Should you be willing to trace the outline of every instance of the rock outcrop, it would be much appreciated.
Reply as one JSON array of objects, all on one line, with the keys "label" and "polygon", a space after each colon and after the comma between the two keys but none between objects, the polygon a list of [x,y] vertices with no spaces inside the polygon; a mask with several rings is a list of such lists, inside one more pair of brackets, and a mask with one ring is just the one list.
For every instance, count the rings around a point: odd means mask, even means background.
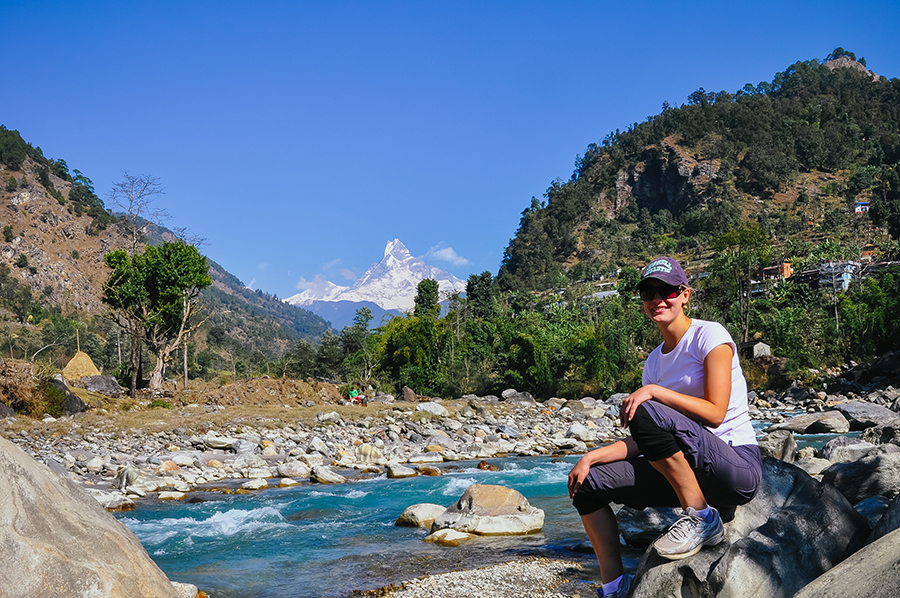
[{"label": "rock outcrop", "polygon": [[36,462],[7,440],[0,438],[0,549],[6,566],[0,568],[0,586],[5,597],[62,596],[69,598],[128,598],[134,596],[149,598],[175,598],[177,594],[167,578],[150,558],[133,533],[106,511],[81,488]]},{"label": "rock outcrop", "polygon": [[679,561],[666,561],[652,549],[647,550],[638,568],[632,598],[652,598],[667,596],[770,598],[789,597],[861,547],[869,531],[867,523],[842,495],[829,485],[820,483],[798,468],[771,458],[765,458],[763,482],[757,495],[751,502],[736,509],[733,520],[726,524],[726,540],[714,547],[706,547],[696,555]]}]

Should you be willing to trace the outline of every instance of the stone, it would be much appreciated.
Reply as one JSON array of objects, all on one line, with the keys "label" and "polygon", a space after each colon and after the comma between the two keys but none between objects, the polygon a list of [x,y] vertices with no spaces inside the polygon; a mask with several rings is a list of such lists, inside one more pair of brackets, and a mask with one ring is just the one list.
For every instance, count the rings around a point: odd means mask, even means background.
[{"label": "stone", "polygon": [[581,424],[575,423],[568,428],[565,434],[565,438],[573,438],[583,442],[592,442],[597,440],[597,434]]},{"label": "stone", "polygon": [[866,521],[834,487],[818,482],[794,465],[766,457],[763,466],[763,480],[755,498],[745,505],[736,507],[733,518],[725,525],[726,539],[717,546],[704,548],[696,555],[677,561],[664,560],[652,548],[646,551],[637,570],[631,598],[646,598],[665,596],[743,597],[750,598],[789,597],[862,546],[868,531]]},{"label": "stone", "polygon": [[834,408],[841,412],[849,422],[851,431],[859,431],[872,427],[886,424],[897,418],[897,414],[888,408],[872,403],[855,400],[837,404]]},{"label": "stone", "polygon": [[171,461],[180,467],[188,467],[194,465],[194,458],[188,455],[176,455],[171,458]]},{"label": "stone", "polygon": [[421,453],[412,455],[407,458],[407,462],[411,464],[432,463],[443,463],[443,458],[440,453]]},{"label": "stone", "polygon": [[793,598],[894,598],[900,594],[900,530],[895,530],[864,547],[802,588]]},{"label": "stone", "polygon": [[504,397],[505,402],[510,403],[536,404],[536,400],[534,398],[530,393],[526,392],[517,392],[515,393]]},{"label": "stone", "polygon": [[310,441],[308,447],[307,452],[317,452],[329,457],[332,456],[332,452],[321,438],[317,437],[313,437]]},{"label": "stone", "polygon": [[792,432],[788,430],[775,430],[763,438],[758,441],[761,452],[763,456],[768,456],[789,463],[796,461],[798,453],[798,448]]},{"label": "stone", "polygon": [[811,476],[818,476],[823,471],[832,465],[832,462],[825,459],[814,457],[805,457],[794,462],[793,464],[809,474]]},{"label": "stone", "polygon": [[834,410],[819,413],[815,413],[798,416],[789,419],[781,423],[774,424],[766,429],[767,434],[777,430],[788,430],[795,433],[808,434],[836,433],[843,434],[850,430],[849,423],[845,417],[839,412]]},{"label": "stone", "polygon": [[844,436],[837,436],[826,443],[818,453],[817,456],[822,459],[826,459],[834,463],[855,461],[865,456],[875,445],[855,438]]},{"label": "stone", "polygon": [[158,500],[183,500],[186,496],[185,492],[175,491],[164,491],[158,493]]},{"label": "stone", "polygon": [[61,375],[57,375],[49,379],[49,385],[62,392],[65,393],[66,398],[63,410],[64,415],[70,416],[86,411],[86,405],[78,396],[71,392]]},{"label": "stone", "polygon": [[500,424],[496,427],[496,431],[501,434],[505,434],[511,438],[516,439],[520,439],[523,437],[520,431],[514,427],[510,425],[504,424]]},{"label": "stone", "polygon": [[437,477],[443,475],[443,472],[438,468],[433,466],[425,465],[420,465],[416,467],[417,473],[422,476],[426,476]]},{"label": "stone", "polygon": [[177,598],[198,598],[199,591],[196,585],[172,581],[171,584],[176,593]]},{"label": "stone", "polygon": [[237,454],[254,453],[258,448],[258,444],[249,440],[240,438],[233,441],[231,445],[231,450]]},{"label": "stone", "polygon": [[219,450],[230,450],[237,439],[218,435],[213,432],[209,432],[203,439],[205,444],[209,448]]},{"label": "stone", "polygon": [[426,542],[435,543],[441,546],[452,547],[457,547],[463,542],[469,541],[474,537],[470,534],[450,529],[443,529],[432,533],[423,540]]},{"label": "stone", "polygon": [[136,509],[136,504],[130,499],[119,493],[109,493],[98,489],[88,488],[88,493],[96,499],[106,511],[113,512],[128,511]]},{"label": "stone", "polygon": [[459,531],[480,535],[519,535],[535,533],[542,529],[544,518],[544,511],[533,507],[522,494],[515,490],[501,486],[492,485],[472,484],[458,500],[436,519],[432,527],[432,532],[442,529],[449,528]]},{"label": "stone", "polygon": [[368,464],[383,465],[387,462],[381,450],[370,444],[364,443],[356,448],[355,454],[357,462]]},{"label": "stone", "polygon": [[888,497],[892,497],[900,491],[900,453],[870,455],[854,462],[834,464],[822,472],[822,481],[835,487],[849,500],[854,503],[873,496],[880,495]]},{"label": "stone", "polygon": [[333,423],[338,424],[342,423],[342,419],[339,413],[335,412],[321,412],[316,414],[316,418],[317,422],[324,423]]},{"label": "stone", "polygon": [[879,521],[873,528],[871,533],[867,541],[870,543],[895,530],[900,529],[900,493],[893,498]]},{"label": "stone", "polygon": [[14,410],[2,402],[0,402],[0,418],[15,417],[15,413]]},{"label": "stone", "polygon": [[119,397],[123,394],[124,390],[119,384],[115,377],[110,375],[97,375],[95,376],[87,376],[79,379],[84,385],[86,390],[96,393],[115,398]]},{"label": "stone", "polygon": [[287,478],[308,478],[312,469],[305,463],[301,461],[293,461],[279,464],[276,469],[278,477]]},{"label": "stone", "polygon": [[348,480],[342,476],[332,471],[324,466],[314,466],[311,471],[310,476],[311,481],[324,484],[331,484],[344,483]]},{"label": "stone", "polygon": [[875,528],[887,510],[890,503],[888,499],[882,496],[873,496],[854,504],[854,508],[865,518],[870,528]]},{"label": "stone", "polygon": [[615,513],[620,533],[623,539],[629,544],[637,546],[645,546],[651,543],[663,533],[677,520],[681,509],[669,508],[656,508],[652,507],[641,510],[634,509],[624,506]]},{"label": "stone", "polygon": [[866,441],[875,444],[891,444],[900,445],[900,418],[895,418],[892,422],[866,429],[860,436],[860,440]]},{"label": "stone", "polygon": [[261,478],[256,478],[248,481],[242,484],[240,488],[247,490],[257,490],[265,488],[268,488],[268,483],[265,479]]},{"label": "stone", "polygon": [[282,478],[279,482],[278,487],[289,487],[299,485],[299,482],[293,479],[289,478]]},{"label": "stone", "polygon": [[413,469],[400,464],[390,463],[386,465],[387,471],[387,477],[393,479],[402,478],[415,477],[419,474]]},{"label": "stone", "polygon": [[99,457],[94,457],[88,461],[85,465],[86,470],[92,473],[99,474],[104,468],[105,463],[103,459]]},{"label": "stone", "polygon": [[401,393],[402,401],[407,402],[413,403],[418,402],[418,397],[414,391],[407,386],[403,386]]},{"label": "stone", "polygon": [[430,503],[419,503],[406,508],[394,524],[397,526],[431,528],[433,521],[447,509],[444,506]]},{"label": "stone", "polygon": [[416,406],[416,412],[424,412],[437,417],[449,417],[449,411],[440,404],[432,402],[424,402],[426,403],[421,403]]},{"label": "stone", "polygon": [[143,474],[139,468],[128,466],[120,469],[117,473],[115,480],[114,487],[124,491],[130,486],[137,484],[142,480]]}]

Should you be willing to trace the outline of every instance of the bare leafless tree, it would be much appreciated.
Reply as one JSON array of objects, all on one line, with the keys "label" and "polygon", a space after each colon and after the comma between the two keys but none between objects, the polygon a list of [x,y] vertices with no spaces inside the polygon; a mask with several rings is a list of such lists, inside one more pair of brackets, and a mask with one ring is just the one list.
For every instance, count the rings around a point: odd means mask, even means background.
[{"label": "bare leafless tree", "polygon": [[124,248],[132,255],[136,254],[140,245],[145,242],[147,230],[151,224],[159,224],[171,217],[166,210],[152,205],[153,197],[164,193],[159,178],[148,175],[135,176],[124,171],[122,180],[114,184],[110,193],[110,204],[122,211],[125,217],[122,223],[125,233],[126,244]]}]

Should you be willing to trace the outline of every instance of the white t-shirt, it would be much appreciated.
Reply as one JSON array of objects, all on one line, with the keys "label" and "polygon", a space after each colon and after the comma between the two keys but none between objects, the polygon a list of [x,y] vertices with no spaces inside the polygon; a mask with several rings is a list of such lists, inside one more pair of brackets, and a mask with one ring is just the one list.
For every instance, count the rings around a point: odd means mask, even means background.
[{"label": "white t-shirt", "polygon": [[703,398],[705,393],[704,380],[704,361],[708,354],[719,345],[728,344],[733,352],[731,372],[731,395],[725,417],[721,425],[716,428],[708,428],[713,434],[734,446],[756,444],[756,439],[749,415],[746,380],[743,375],[734,341],[725,328],[720,323],[693,319],[688,330],[673,350],[668,353],[662,353],[663,344],[656,347],[646,361],[643,371],[643,385],[655,384],[686,395]]}]

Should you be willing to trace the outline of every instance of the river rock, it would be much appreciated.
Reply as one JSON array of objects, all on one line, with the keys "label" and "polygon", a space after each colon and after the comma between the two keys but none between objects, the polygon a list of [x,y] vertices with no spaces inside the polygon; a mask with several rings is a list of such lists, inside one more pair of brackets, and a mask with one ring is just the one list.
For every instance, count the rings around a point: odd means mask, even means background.
[{"label": "river rock", "polygon": [[872,542],[885,535],[895,530],[900,529],[900,494],[898,494],[891,502],[879,521],[874,527],[867,541]]},{"label": "river rock", "polygon": [[514,392],[514,393],[504,397],[505,402],[510,403],[519,403],[530,404],[532,405],[536,403],[535,399],[530,393],[526,392]]},{"label": "river rock", "polygon": [[841,412],[849,422],[851,431],[857,431],[888,423],[897,418],[897,414],[886,407],[872,403],[854,400],[841,403],[835,406],[835,409]]},{"label": "river rock", "polygon": [[831,433],[842,434],[850,431],[849,422],[840,412],[832,410],[824,412],[808,414],[794,417],[789,419],[784,422],[767,427],[766,432],[770,433],[777,430],[788,430],[795,433],[816,434],[823,434]]},{"label": "river rock", "polygon": [[231,450],[238,454],[251,454],[256,452],[258,448],[258,443],[246,439],[240,438],[234,440],[231,445]]},{"label": "river rock", "polygon": [[474,537],[470,534],[450,529],[441,529],[424,538],[424,542],[435,543],[442,546],[453,547],[457,547],[463,542],[471,540]]},{"label": "river rock", "polygon": [[0,402],[0,418],[15,417],[15,413],[14,410],[1,401]]},{"label": "river rock", "polygon": [[116,398],[122,395],[124,389],[119,384],[115,377],[110,375],[99,375],[95,376],[87,376],[79,379],[84,385],[86,390],[97,393]]},{"label": "river rock", "polygon": [[823,471],[832,465],[832,462],[828,460],[815,457],[805,457],[792,463],[796,466],[805,471],[811,476],[818,476]]},{"label": "river rock", "polygon": [[463,532],[481,535],[519,535],[535,533],[542,529],[545,512],[532,506],[522,494],[515,490],[501,486],[493,485],[472,484],[460,498],[436,519],[432,527],[432,532],[442,529],[449,528]]},{"label": "river rock", "polygon": [[230,450],[236,439],[219,435],[214,432],[209,432],[203,438],[204,443],[208,448],[220,450]]},{"label": "river rock", "polygon": [[175,593],[168,579],[153,562],[132,532],[103,509],[100,504],[80,487],[35,461],[12,443],[0,437],[0,538],[5,566],[0,568],[0,591],[8,598],[30,598],[34,596],[64,596],[74,598],[123,598],[137,596],[152,598],[175,598]]},{"label": "river rock", "polygon": [[439,404],[434,402],[425,402],[417,405],[416,407],[416,411],[430,414],[437,417],[449,417],[449,412],[446,408]]},{"label": "river rock", "polygon": [[822,472],[822,481],[835,487],[849,500],[854,503],[869,497],[877,495],[892,497],[900,491],[900,453],[894,452],[887,454],[872,454],[854,462],[834,464]]},{"label": "river rock", "polygon": [[873,496],[854,504],[854,508],[865,518],[870,528],[875,528],[889,507],[890,501],[886,498],[882,496]]},{"label": "river rock", "polygon": [[419,474],[413,469],[397,463],[390,463],[386,465],[387,473],[387,477],[392,479],[401,478],[415,477]]},{"label": "river rock", "polygon": [[420,503],[406,508],[398,518],[394,525],[398,526],[431,528],[434,520],[446,510],[445,506],[428,503]]},{"label": "river rock", "polygon": [[361,463],[379,465],[384,465],[386,460],[381,450],[370,444],[364,443],[357,447],[355,453],[356,460]]},{"label": "river rock", "polygon": [[834,487],[818,482],[796,467],[771,458],[764,458],[763,480],[757,495],[750,503],[736,508],[733,519],[725,525],[726,539],[717,546],[704,548],[696,555],[677,561],[663,559],[651,548],[646,551],[638,568],[631,598],[654,598],[662,596],[744,597],[749,598],[789,597],[859,548],[869,531],[865,520]]},{"label": "river rock", "polygon": [[254,468],[262,468],[267,467],[266,461],[260,456],[252,452],[243,452],[235,459],[232,465],[233,469],[237,471],[248,470]]},{"label": "river rock", "polygon": [[846,436],[837,436],[826,443],[818,453],[817,456],[822,459],[826,459],[834,463],[850,462],[855,461],[865,456],[875,445],[858,439]]},{"label": "river rock", "polygon": [[418,397],[414,391],[407,386],[403,386],[401,393],[402,401],[407,402],[414,403],[418,402]]},{"label": "river rock", "polygon": [[597,440],[597,434],[583,425],[578,423],[575,423],[570,426],[565,433],[565,438],[573,438],[583,442],[592,442]]},{"label": "river rock", "polygon": [[311,481],[326,484],[333,484],[344,483],[348,480],[342,476],[332,471],[324,466],[314,466],[312,469],[309,477]]},{"label": "river rock", "polygon": [[93,488],[86,489],[90,495],[97,500],[100,505],[106,510],[110,512],[115,512],[128,511],[136,509],[136,505],[132,500],[117,492],[105,492],[101,490]]},{"label": "river rock", "polygon": [[158,500],[183,500],[186,496],[185,492],[175,491],[164,491],[158,493]]},{"label": "river rock", "polygon": [[895,530],[861,549],[802,588],[793,598],[894,598],[900,594],[900,530]]},{"label": "river rock", "polygon": [[890,444],[900,445],[900,419],[896,418],[890,422],[882,425],[866,429],[860,436],[860,440],[868,441],[874,444]]},{"label": "river rock", "polygon": [[305,463],[299,460],[279,464],[276,469],[278,477],[285,478],[308,478],[312,469]]},{"label": "river rock", "polygon": [[758,441],[761,452],[763,456],[768,456],[789,463],[796,461],[798,454],[798,448],[792,432],[788,430],[775,430],[763,438]]},{"label": "river rock", "polygon": [[249,490],[257,490],[269,487],[268,486],[268,482],[260,476],[259,478],[255,478],[243,483],[241,486],[242,489]]},{"label": "river rock", "polygon": [[177,598],[198,598],[199,591],[196,585],[172,581],[171,584],[176,593]]},{"label": "river rock", "polygon": [[624,506],[615,513],[620,533],[623,539],[629,544],[637,546],[645,546],[651,543],[663,533],[678,519],[681,508],[656,508],[652,507],[640,510]]}]

